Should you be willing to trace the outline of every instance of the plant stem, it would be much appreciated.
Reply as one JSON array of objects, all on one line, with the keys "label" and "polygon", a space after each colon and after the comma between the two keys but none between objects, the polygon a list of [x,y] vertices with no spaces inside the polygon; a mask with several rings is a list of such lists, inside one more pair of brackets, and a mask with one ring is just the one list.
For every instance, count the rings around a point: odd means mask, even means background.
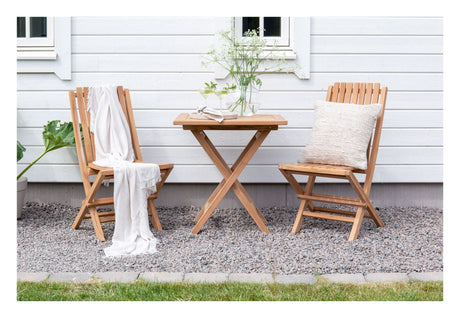
[{"label": "plant stem", "polygon": [[48,151],[45,150],[45,151],[40,155],[31,163],[17,176],[17,180],[19,180],[20,177],[32,166],[48,152]]},{"label": "plant stem", "polygon": [[247,91],[248,87],[249,86],[245,85],[241,87],[241,97],[240,95],[241,101],[241,116],[243,116],[245,111],[246,111],[247,103]]}]

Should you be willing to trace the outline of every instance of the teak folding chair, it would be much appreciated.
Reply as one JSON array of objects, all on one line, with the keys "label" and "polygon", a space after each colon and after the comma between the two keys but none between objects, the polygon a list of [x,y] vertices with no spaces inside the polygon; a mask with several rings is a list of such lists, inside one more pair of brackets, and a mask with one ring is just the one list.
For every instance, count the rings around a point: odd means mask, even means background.
[{"label": "teak folding chair", "polygon": [[[291,233],[297,233],[300,229],[305,216],[353,223],[348,241],[352,241],[357,238],[364,217],[373,219],[378,227],[385,226],[374,207],[369,197],[379,147],[387,93],[387,87],[380,88],[380,83],[336,83],[332,86],[329,86],[327,94],[326,101],[364,105],[372,103],[380,103],[382,107],[376,122],[374,133],[370,138],[367,153],[367,170],[356,169],[352,167],[344,166],[309,163],[293,164],[280,164],[279,169],[293,188],[301,202]],[[354,198],[321,194],[312,192],[316,177],[338,178],[348,180],[359,198]],[[357,207],[356,211],[328,208],[314,205],[312,201],[324,202]],[[308,180],[304,190],[293,175],[308,175]],[[354,173],[365,174],[365,180],[362,188]]]},{"label": "teak folding chair", "polygon": [[[113,205],[113,197],[95,198],[97,192],[105,179],[113,179],[114,173],[113,168],[101,167],[93,164],[95,153],[93,136],[90,130],[90,114],[87,109],[88,97],[88,87],[79,88],[74,91],[69,91],[69,97],[75,136],[80,136],[80,123],[83,136],[82,140],[79,138],[75,138],[80,170],[86,197],[82,202],[82,205],[71,227],[78,230],[83,219],[91,218],[96,233],[96,237],[101,241],[106,241],[100,223],[114,221],[116,211],[100,212],[96,210],[98,206]],[[117,88],[118,97],[129,125],[135,157],[135,162],[142,162],[142,158],[136,129],[133,114],[129,90],[119,86]],[[159,164],[162,180],[157,185],[157,191],[148,197],[148,209],[154,229],[161,231],[162,229],[156,209],[153,200],[157,198],[158,193],[173,168],[173,164]],[[94,182],[90,181],[90,175],[95,175]]]}]

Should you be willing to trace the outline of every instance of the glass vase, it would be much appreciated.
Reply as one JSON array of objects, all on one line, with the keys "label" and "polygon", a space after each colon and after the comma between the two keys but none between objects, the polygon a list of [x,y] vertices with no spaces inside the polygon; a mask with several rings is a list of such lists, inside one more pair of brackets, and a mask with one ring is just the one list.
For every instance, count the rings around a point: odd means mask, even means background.
[{"label": "glass vase", "polygon": [[235,91],[231,93],[231,102],[227,108],[234,113],[238,114],[240,116],[250,116],[254,115],[258,111],[260,106],[259,97],[259,92],[258,88],[251,84],[247,85],[238,85],[238,87]]}]

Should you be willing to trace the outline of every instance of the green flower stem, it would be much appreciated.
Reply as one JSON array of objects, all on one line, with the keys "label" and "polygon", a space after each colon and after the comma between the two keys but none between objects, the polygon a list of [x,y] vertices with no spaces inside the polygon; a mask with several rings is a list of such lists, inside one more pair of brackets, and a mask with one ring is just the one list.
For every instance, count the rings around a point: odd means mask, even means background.
[{"label": "green flower stem", "polygon": [[40,155],[31,163],[17,176],[17,180],[19,180],[20,177],[28,170],[39,160],[49,151],[47,151],[46,150]]},{"label": "green flower stem", "polygon": [[241,98],[240,96],[241,102],[241,106],[240,108],[241,112],[241,116],[243,116],[245,111],[246,111],[247,103],[247,99],[246,101],[247,96],[247,92],[248,86],[242,86],[241,89]]}]

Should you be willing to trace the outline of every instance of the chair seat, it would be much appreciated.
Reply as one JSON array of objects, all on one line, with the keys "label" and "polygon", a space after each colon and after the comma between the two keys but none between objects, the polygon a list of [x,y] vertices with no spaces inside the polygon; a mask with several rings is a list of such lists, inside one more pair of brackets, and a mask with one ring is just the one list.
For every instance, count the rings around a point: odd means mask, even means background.
[{"label": "chair seat", "polygon": [[[94,174],[98,174],[99,172],[103,172],[105,176],[113,176],[113,168],[108,167],[104,167],[96,165],[93,163],[89,163],[88,166],[90,175]],[[172,164],[158,164],[160,170],[165,170],[172,169],[174,165]],[[139,163],[143,163],[143,161],[137,160],[134,162]]]},{"label": "chair seat", "polygon": [[279,169],[295,172],[299,174],[308,174],[329,175],[346,177],[355,172],[358,173],[365,173],[365,170],[357,169],[352,167],[339,165],[333,165],[313,163],[299,163],[297,164],[279,164]]}]

